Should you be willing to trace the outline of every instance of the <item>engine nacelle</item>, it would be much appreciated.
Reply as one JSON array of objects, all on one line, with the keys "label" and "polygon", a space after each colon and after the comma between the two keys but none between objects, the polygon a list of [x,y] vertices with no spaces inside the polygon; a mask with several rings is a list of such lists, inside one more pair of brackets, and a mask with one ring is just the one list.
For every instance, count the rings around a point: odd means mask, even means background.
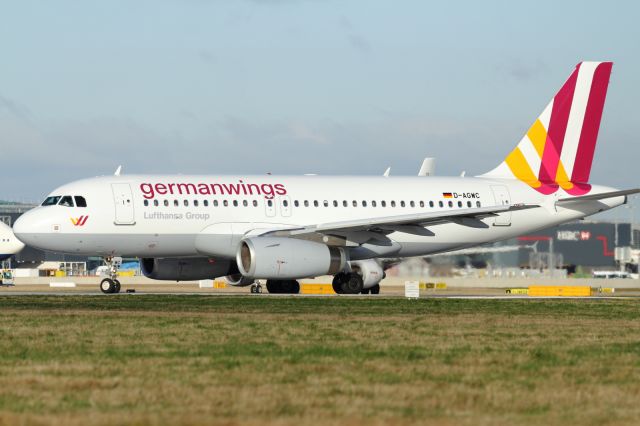
[{"label": "engine nacelle", "polygon": [[241,242],[237,252],[236,260],[240,273],[247,277],[262,279],[294,279],[327,275],[332,275],[344,269],[346,262],[346,256],[343,249],[316,242],[291,238],[275,237],[255,237],[245,239]]},{"label": "engine nacelle", "polygon": [[226,275],[225,280],[229,285],[239,287],[243,287],[248,286],[254,283],[256,281],[252,278],[245,277],[239,273],[234,274]]},{"label": "engine nacelle", "polygon": [[144,258],[141,262],[141,269],[143,274],[149,278],[159,280],[182,281],[187,281],[207,279],[211,279],[232,273],[237,272],[233,261],[226,259],[192,258]]},{"label": "engine nacelle", "polygon": [[352,272],[359,274],[363,280],[363,288],[366,289],[373,287],[378,284],[386,276],[380,264],[375,259],[370,259],[366,260],[354,261],[349,262],[351,267]]}]

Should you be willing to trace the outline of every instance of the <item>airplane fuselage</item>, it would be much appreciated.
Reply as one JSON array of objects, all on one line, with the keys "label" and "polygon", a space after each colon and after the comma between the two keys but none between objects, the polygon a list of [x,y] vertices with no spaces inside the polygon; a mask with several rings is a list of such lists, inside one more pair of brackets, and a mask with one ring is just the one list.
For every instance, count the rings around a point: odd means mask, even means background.
[{"label": "airplane fuselage", "polygon": [[[21,223],[29,222],[28,230],[17,224],[16,231],[22,241],[41,249],[84,255],[157,257],[213,256],[234,259],[239,241],[247,234],[262,229],[283,228],[417,213],[453,211],[460,209],[505,205],[535,205],[539,207],[499,214],[479,219],[450,221],[427,226],[425,232],[403,229],[387,234],[394,245],[374,252],[369,257],[400,257],[424,255],[507,239],[543,228],[578,219],[623,204],[625,197],[577,203],[570,208],[556,207],[555,200],[566,195],[562,190],[551,196],[541,194],[519,180],[457,177],[244,176],[127,175],[101,177],[77,181],[57,188],[50,197],[72,197],[70,205],[41,206],[25,214]],[[213,253],[203,250],[197,238],[204,234],[214,235],[226,233],[233,235],[231,243]],[[366,242],[368,235],[354,233],[351,240],[361,244]],[[591,193],[606,192],[612,188],[593,186]],[[79,207],[74,197],[83,197],[87,207]]]}]

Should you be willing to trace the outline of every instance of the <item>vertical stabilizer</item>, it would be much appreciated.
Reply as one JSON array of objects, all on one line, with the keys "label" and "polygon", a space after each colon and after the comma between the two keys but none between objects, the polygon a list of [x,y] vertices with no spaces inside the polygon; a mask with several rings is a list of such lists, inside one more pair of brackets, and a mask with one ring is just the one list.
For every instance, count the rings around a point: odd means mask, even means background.
[{"label": "vertical stabilizer", "polygon": [[515,178],[525,182],[538,191],[545,194],[556,192],[560,188],[573,195],[581,195],[587,193],[590,189],[588,182],[610,76],[613,62],[583,62],[578,64],[571,75],[534,123],[517,146],[498,167],[483,176],[505,178]]}]

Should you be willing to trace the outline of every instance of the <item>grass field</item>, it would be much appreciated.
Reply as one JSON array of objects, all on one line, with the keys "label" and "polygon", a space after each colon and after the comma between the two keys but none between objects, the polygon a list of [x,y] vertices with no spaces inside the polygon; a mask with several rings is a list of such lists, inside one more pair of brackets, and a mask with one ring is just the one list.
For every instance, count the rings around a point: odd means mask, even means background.
[{"label": "grass field", "polygon": [[122,295],[118,297],[90,296],[8,296],[0,298],[0,424],[280,424],[466,424],[470,425],[521,424],[638,424],[640,420],[640,300],[491,300],[336,298],[303,298]]}]

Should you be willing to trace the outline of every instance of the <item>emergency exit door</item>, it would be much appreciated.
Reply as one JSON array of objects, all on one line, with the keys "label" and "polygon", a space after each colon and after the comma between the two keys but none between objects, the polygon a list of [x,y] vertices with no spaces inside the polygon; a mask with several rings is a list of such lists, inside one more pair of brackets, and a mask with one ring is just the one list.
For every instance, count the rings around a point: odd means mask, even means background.
[{"label": "emergency exit door", "polygon": [[114,223],[117,225],[135,225],[135,216],[132,193],[130,185],[126,183],[111,184],[114,198],[115,210],[115,218]]}]

